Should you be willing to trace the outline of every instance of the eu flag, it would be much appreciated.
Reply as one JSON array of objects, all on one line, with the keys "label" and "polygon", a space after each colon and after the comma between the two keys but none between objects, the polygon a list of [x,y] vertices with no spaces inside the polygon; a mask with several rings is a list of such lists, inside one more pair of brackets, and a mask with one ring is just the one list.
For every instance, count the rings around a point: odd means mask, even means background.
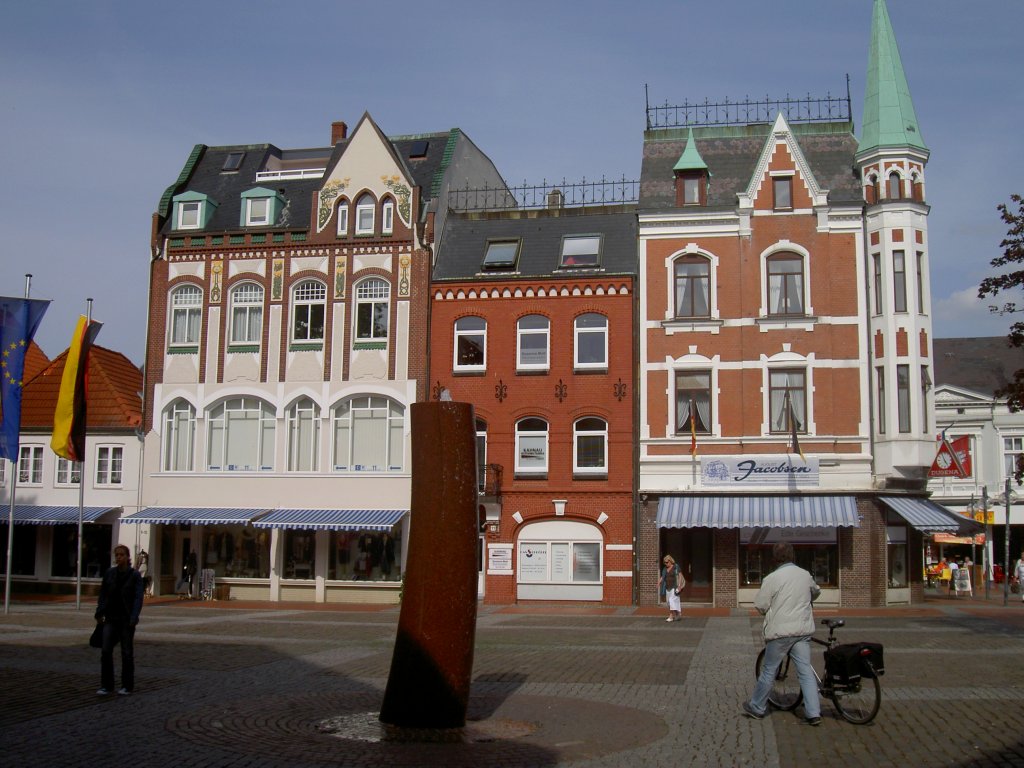
[{"label": "eu flag", "polygon": [[0,459],[18,461],[18,454],[25,355],[50,301],[8,297],[0,297],[0,411]]}]

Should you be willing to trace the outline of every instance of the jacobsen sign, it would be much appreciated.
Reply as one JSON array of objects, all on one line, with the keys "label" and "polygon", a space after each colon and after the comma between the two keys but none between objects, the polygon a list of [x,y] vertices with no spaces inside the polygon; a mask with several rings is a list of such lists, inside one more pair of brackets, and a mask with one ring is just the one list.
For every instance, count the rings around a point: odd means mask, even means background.
[{"label": "jacobsen sign", "polygon": [[777,455],[759,456],[722,456],[704,459],[701,468],[703,485],[707,487],[741,487],[762,486],[797,488],[811,488],[819,486],[819,460],[814,457],[809,457],[805,460],[796,455]]}]

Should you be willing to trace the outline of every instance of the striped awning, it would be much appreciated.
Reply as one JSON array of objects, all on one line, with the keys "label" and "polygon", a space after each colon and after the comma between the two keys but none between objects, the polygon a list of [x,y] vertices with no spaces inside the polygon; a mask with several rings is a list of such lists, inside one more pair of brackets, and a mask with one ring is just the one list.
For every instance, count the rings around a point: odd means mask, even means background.
[{"label": "striped awning", "polygon": [[660,528],[784,528],[837,527],[858,527],[859,523],[855,500],[853,496],[668,496],[659,498],[656,525]]},{"label": "striped awning", "polygon": [[880,501],[894,511],[916,529],[926,533],[980,530],[981,526],[968,518],[957,514],[928,499],[908,497],[882,496]]},{"label": "striped awning", "polygon": [[266,513],[268,509],[210,508],[177,508],[151,507],[140,512],[122,519],[122,523],[151,524],[222,525],[251,523],[255,519]]},{"label": "striped awning", "polygon": [[[79,509],[78,505],[68,506],[15,505],[13,523],[18,524],[53,525],[77,523],[79,518]],[[121,507],[97,506],[83,507],[83,522],[94,523],[106,513],[114,511],[120,513]],[[9,520],[10,511],[9,507],[5,507],[0,514],[0,523],[5,523]]]},{"label": "striped awning", "polygon": [[277,509],[255,522],[254,526],[260,528],[316,529],[358,531],[366,530],[377,531],[388,531],[398,523],[408,510],[400,509],[335,509],[331,510],[317,509]]}]

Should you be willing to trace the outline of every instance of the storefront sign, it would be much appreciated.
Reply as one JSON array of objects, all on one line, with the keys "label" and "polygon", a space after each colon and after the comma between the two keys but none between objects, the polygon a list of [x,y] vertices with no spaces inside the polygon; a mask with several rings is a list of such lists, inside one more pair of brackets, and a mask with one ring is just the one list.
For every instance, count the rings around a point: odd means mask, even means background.
[{"label": "storefront sign", "polygon": [[548,581],[548,552],[546,543],[525,543],[520,545],[519,568],[519,576],[521,581]]},{"label": "storefront sign", "polygon": [[836,529],[831,527],[806,527],[802,528],[740,528],[740,545],[768,545],[783,542],[798,544],[835,544],[837,540]]},{"label": "storefront sign", "polygon": [[488,546],[488,571],[493,573],[512,574],[512,547],[509,545]]},{"label": "storefront sign", "polygon": [[793,455],[771,455],[767,456],[721,456],[702,461],[702,484],[707,487],[743,487],[762,486],[796,488],[815,488],[819,486],[819,460],[815,457],[809,457],[805,460]]}]

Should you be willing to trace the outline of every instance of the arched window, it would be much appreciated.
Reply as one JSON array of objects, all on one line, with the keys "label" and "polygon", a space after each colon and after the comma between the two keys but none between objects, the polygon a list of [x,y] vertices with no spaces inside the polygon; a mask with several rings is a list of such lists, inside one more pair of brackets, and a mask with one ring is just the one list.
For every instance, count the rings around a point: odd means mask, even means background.
[{"label": "arched window", "polygon": [[390,234],[393,232],[394,224],[393,220],[394,216],[394,201],[389,198],[384,201],[382,208],[382,234]]},{"label": "arched window", "polygon": [[608,322],[606,316],[596,313],[588,313],[579,316],[574,320],[575,351],[574,367],[578,369],[595,368],[606,368],[608,364]]},{"label": "arched window", "polygon": [[573,469],[574,473],[595,474],[606,474],[608,465],[608,431],[607,422],[600,418],[592,417],[586,417],[575,421],[574,426],[574,436]]},{"label": "arched window", "polygon": [[176,471],[189,472],[194,470],[194,447],[196,416],[194,406],[182,399],[177,399],[164,410],[162,450],[162,470],[170,472]]},{"label": "arched window", "polygon": [[188,284],[180,286],[171,292],[170,346],[186,345],[197,345],[199,341],[202,311],[202,291],[196,286]]},{"label": "arched window", "polygon": [[290,406],[286,414],[288,441],[288,471],[298,471],[315,472],[319,470],[319,447],[320,409],[309,397],[302,397]]},{"label": "arched window", "polygon": [[233,287],[230,294],[231,318],[230,343],[235,344],[260,344],[262,336],[262,326],[264,289],[259,285],[251,282],[246,282]]},{"label": "arched window", "polygon": [[515,430],[515,473],[520,474],[545,474],[548,469],[548,424],[544,419],[533,417],[527,417],[517,422]]},{"label": "arched window", "polygon": [[517,323],[517,370],[546,370],[549,366],[549,349],[550,321],[544,315],[527,315],[519,319]]},{"label": "arched window", "polygon": [[404,423],[405,408],[401,403],[382,396],[358,396],[344,401],[335,407],[333,413],[333,465],[335,471],[346,472],[366,471],[383,472],[401,472],[404,465]]},{"label": "arched window", "polygon": [[305,280],[296,285],[293,291],[293,308],[292,339],[296,342],[323,342],[324,334],[326,303],[326,286],[321,282],[314,280]]},{"label": "arched window", "polygon": [[768,287],[768,310],[770,315],[804,315],[804,263],[802,257],[789,253],[784,253],[771,256],[767,259]]},{"label": "arched window", "polygon": [[366,193],[358,198],[356,205],[356,224],[355,235],[366,235],[373,234],[375,230],[375,219],[376,201],[372,195]]},{"label": "arched window", "polygon": [[457,371],[481,371],[486,369],[486,354],[487,324],[484,318],[473,316],[461,317],[455,322],[454,329],[455,336],[454,343],[455,350],[453,368]]},{"label": "arched window", "polygon": [[273,471],[275,440],[275,410],[267,403],[255,397],[240,397],[227,400],[209,410],[207,422],[208,434],[207,469],[213,471]]},{"label": "arched window", "polygon": [[390,285],[385,281],[378,278],[371,278],[358,284],[356,291],[356,341],[385,341],[388,335]]},{"label": "arched window", "polygon": [[342,197],[337,204],[337,234],[340,236],[348,235],[349,231],[349,202],[347,198]]},{"label": "arched window", "polygon": [[706,318],[710,316],[710,262],[706,257],[695,255],[684,255],[674,261],[675,293],[675,318]]},{"label": "arched window", "polygon": [[893,171],[889,173],[887,180],[887,197],[891,199],[899,199],[903,197],[902,192],[902,181],[898,172]]}]

